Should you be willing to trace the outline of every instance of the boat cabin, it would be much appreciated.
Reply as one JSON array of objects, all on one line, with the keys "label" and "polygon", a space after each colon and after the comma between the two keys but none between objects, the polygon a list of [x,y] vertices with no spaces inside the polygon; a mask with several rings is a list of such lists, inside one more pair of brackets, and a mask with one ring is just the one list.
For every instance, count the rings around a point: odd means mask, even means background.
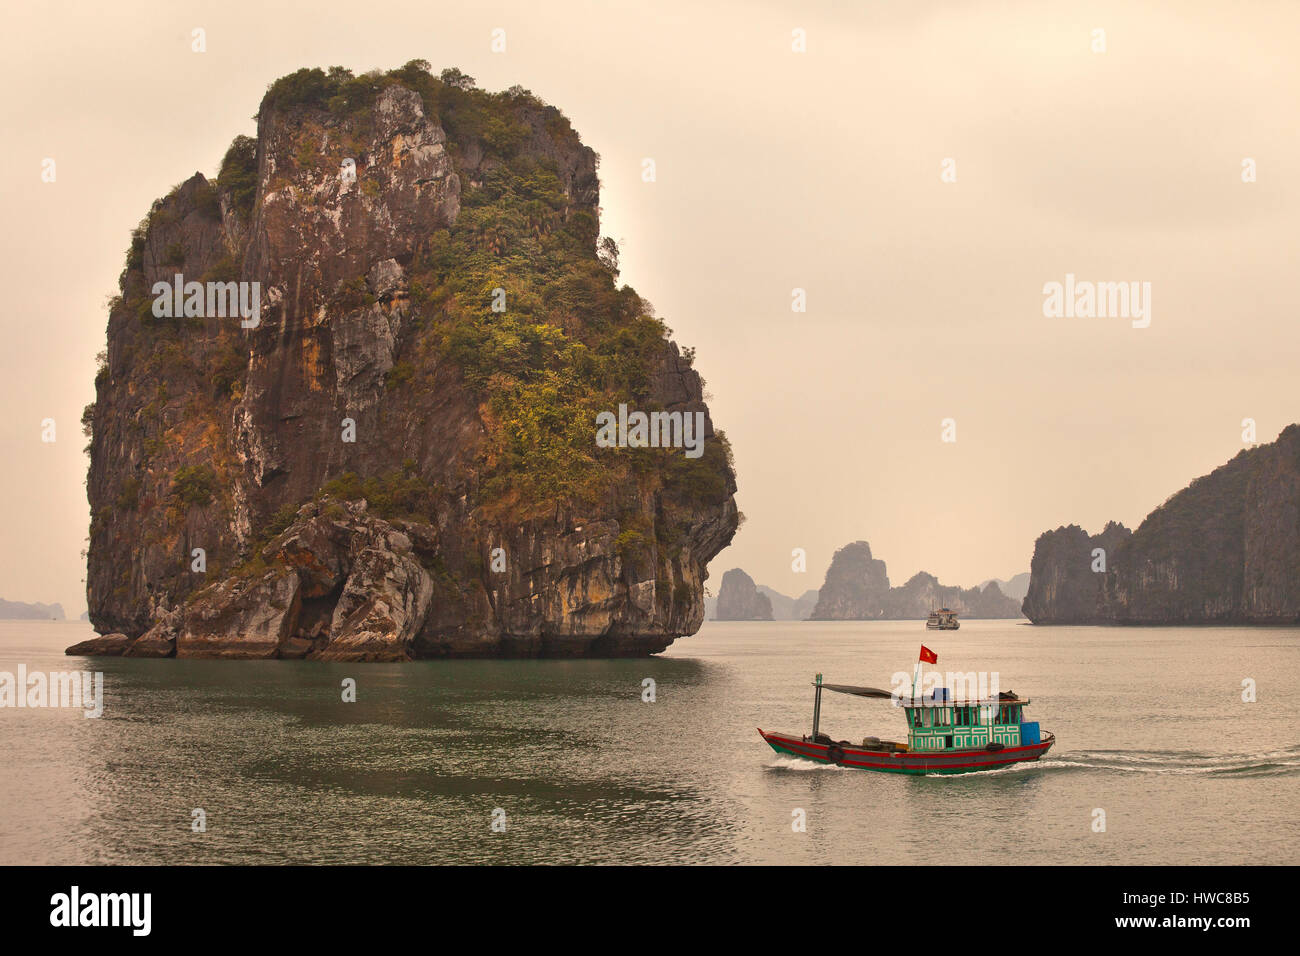
[{"label": "boat cabin", "polygon": [[1025,743],[1038,743],[1038,724],[1025,724],[1023,709],[1031,702],[1020,699],[1013,694],[1000,694],[998,699],[972,700],[949,700],[945,689],[940,689],[927,698],[904,699],[900,704],[905,710],[909,734],[909,749],[916,751],[939,751],[986,747],[990,744],[1000,744],[1004,747],[1017,747]]}]

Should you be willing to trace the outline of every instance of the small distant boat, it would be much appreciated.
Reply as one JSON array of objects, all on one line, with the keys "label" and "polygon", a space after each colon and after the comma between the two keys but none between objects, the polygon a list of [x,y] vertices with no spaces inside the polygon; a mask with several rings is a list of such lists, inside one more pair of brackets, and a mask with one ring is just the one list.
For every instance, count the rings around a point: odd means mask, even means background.
[{"label": "small distant boat", "polygon": [[946,630],[957,630],[960,626],[957,617],[958,612],[945,608],[930,611],[926,624],[927,629]]},{"label": "small distant boat", "polygon": [[947,687],[936,689],[929,697],[898,697],[896,705],[904,709],[909,730],[906,744],[867,736],[860,745],[846,740],[836,741],[819,731],[822,690],[828,690],[865,698],[894,699],[890,691],[866,687],[822,683],[821,673],[816,676],[812,734],[807,736],[758,730],[761,736],[776,752],[817,762],[873,771],[909,774],[952,774],[988,770],[1041,758],[1056,742],[1053,734],[1040,731],[1038,723],[1023,721],[1024,709],[1030,702],[1009,691],[983,700],[950,700]]}]

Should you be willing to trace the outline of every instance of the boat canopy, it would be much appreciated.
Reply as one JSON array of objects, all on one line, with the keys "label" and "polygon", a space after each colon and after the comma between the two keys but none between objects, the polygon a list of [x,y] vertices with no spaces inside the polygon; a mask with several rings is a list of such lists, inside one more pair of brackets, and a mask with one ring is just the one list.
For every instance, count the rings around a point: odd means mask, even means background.
[{"label": "boat canopy", "polygon": [[938,698],[933,696],[917,697],[896,696],[892,691],[870,687],[812,682],[812,686],[819,687],[823,689],[859,697],[881,699],[896,699],[899,706],[911,708],[918,707],[945,707],[978,705],[991,706],[1013,704],[1023,706],[1030,704],[1030,700],[1020,698],[1013,692],[1000,692],[997,697],[955,699],[950,697]]},{"label": "boat canopy", "polygon": [[872,698],[890,699],[894,696],[890,691],[875,688],[849,685],[827,684],[820,685],[824,689],[856,696]]}]

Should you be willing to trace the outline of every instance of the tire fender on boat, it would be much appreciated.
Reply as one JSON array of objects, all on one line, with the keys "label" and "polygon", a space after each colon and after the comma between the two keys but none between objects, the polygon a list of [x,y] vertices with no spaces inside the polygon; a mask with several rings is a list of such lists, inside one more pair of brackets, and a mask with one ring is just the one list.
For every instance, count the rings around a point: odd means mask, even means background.
[{"label": "tire fender on boat", "polygon": [[988,743],[985,749],[988,751],[1000,751],[1004,749],[1004,744],[999,742],[994,741]]},{"label": "tire fender on boat", "polygon": [[832,762],[838,764],[843,762],[845,755],[842,747],[837,743],[831,743],[827,749],[827,759]]}]

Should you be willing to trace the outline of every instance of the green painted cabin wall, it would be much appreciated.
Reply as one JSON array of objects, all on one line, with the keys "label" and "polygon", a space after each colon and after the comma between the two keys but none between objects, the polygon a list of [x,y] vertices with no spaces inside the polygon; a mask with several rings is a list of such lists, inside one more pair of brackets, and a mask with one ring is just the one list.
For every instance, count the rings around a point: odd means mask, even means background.
[{"label": "green painted cabin wall", "polygon": [[[995,710],[993,724],[986,723],[989,715],[986,708],[979,708],[978,716],[981,722],[977,725],[958,725],[954,723],[954,705],[938,707],[905,708],[909,736],[908,743],[911,750],[931,752],[984,747],[992,740],[1009,747],[1021,745],[1019,720],[1008,724],[998,723],[996,719],[1000,714]],[[925,722],[934,721],[936,714],[949,722],[936,726],[914,727],[914,710],[921,710]],[[952,747],[947,746],[947,736],[953,737]],[[1023,705],[1018,705],[1021,709],[1019,719],[1023,721]]]}]

